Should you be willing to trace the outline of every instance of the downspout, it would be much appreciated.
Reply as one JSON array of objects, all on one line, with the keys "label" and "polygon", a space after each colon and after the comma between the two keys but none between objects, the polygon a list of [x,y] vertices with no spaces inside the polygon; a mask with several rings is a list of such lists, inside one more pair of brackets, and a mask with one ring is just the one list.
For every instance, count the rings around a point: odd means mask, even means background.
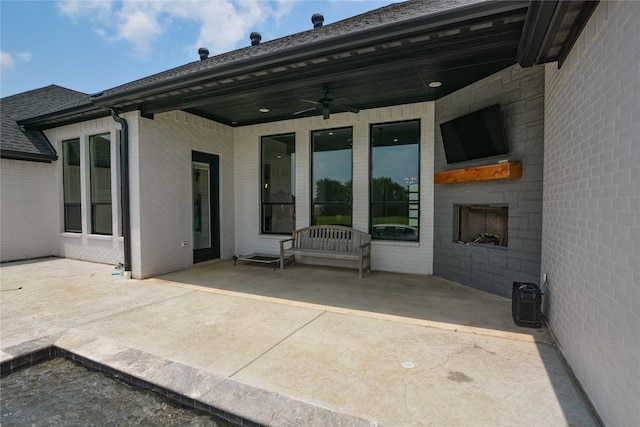
[{"label": "downspout", "polygon": [[124,268],[125,274],[129,279],[131,276],[131,245],[130,200],[129,171],[128,140],[128,124],[126,120],[119,116],[115,108],[110,108],[113,120],[121,124],[120,137],[120,164],[121,180],[122,202],[121,210],[122,220],[122,232],[124,240]]}]

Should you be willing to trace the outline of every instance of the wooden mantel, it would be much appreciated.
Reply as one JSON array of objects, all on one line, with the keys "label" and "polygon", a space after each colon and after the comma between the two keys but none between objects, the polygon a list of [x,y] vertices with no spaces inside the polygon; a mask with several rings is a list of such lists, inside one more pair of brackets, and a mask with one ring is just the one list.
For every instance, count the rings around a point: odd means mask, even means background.
[{"label": "wooden mantel", "polygon": [[514,179],[522,177],[522,163],[518,161],[508,161],[491,165],[474,167],[440,172],[434,173],[434,184],[446,184],[466,182],[490,180],[503,179]]}]

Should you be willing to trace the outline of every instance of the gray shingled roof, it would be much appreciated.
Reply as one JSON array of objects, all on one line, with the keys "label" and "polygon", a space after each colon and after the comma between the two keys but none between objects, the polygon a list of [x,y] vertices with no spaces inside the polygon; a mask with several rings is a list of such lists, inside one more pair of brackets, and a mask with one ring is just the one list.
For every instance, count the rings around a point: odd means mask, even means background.
[{"label": "gray shingled roof", "polygon": [[[215,88],[222,84],[229,90],[240,87],[247,78],[264,78],[265,87],[274,82],[287,89],[288,97],[281,97],[279,102],[293,102],[302,99],[310,99],[310,90],[294,84],[285,85],[286,74],[278,80],[269,74],[288,70],[291,77],[300,65],[312,67],[324,61],[341,60],[344,52],[360,55],[359,48],[379,49],[380,55],[368,57],[383,63],[388,41],[409,40],[414,35],[428,34],[438,28],[459,30],[461,35],[451,42],[451,49],[460,46],[462,59],[469,58],[467,63],[452,63],[456,53],[447,51],[446,41],[438,43],[439,33],[435,33],[434,52],[427,52],[430,46],[404,50],[407,58],[422,54],[425,61],[422,68],[416,67],[413,78],[399,72],[414,65],[398,54],[390,67],[397,81],[441,73],[467,66],[475,68],[463,78],[459,72],[449,90],[456,90],[456,84],[470,84],[469,79],[482,78],[496,68],[515,62],[515,58],[498,56],[508,49],[518,50],[512,43],[515,38],[521,41],[521,29],[517,28],[523,20],[523,13],[530,5],[527,0],[508,1],[494,0],[409,0],[387,6],[340,21],[305,31],[189,63],[91,95],[77,93],[60,103],[39,103],[38,108],[23,110],[23,114],[12,114],[11,118],[28,128],[43,129],[109,115],[111,108],[121,112],[136,110],[148,115],[179,108],[227,124],[241,123],[235,118],[241,117],[244,124],[263,122],[250,114],[248,108],[233,111],[234,116],[221,117],[219,113],[232,99],[229,94]],[[6,132],[4,116],[1,129],[12,139],[2,138],[2,157],[13,149],[22,149],[27,153],[47,153],[51,156],[52,151],[41,134],[31,134],[14,126]],[[520,47],[520,51],[537,53],[541,49],[562,48],[568,51],[586,18],[576,19],[576,10],[588,17],[590,0],[563,3],[559,17],[567,21],[562,32],[571,27],[574,37],[560,43],[553,42],[550,47]],[[467,22],[476,22],[494,16],[496,21],[487,24],[496,31],[483,39],[487,47],[470,56],[468,46],[474,45],[474,30],[481,34],[484,27],[455,27]],[[357,81],[346,76],[360,63],[345,60],[332,68],[333,75],[342,77],[342,93],[360,94]],[[415,102],[415,98],[391,96],[381,102],[377,89],[373,95],[361,97],[359,108],[367,108],[401,102]],[[538,27],[529,25],[537,39],[545,41],[547,28],[553,19],[549,18]],[[202,102],[213,97],[228,97],[217,104]],[[421,88],[414,88],[404,85],[405,93],[420,93]],[[444,89],[429,95],[434,99],[449,93]],[[273,115],[272,120],[281,120],[290,114]],[[536,24],[539,17],[527,15],[527,20]],[[254,98],[259,99],[261,93],[256,89]],[[375,78],[365,84],[376,85]],[[263,91],[265,98],[273,95]],[[300,81],[310,75],[310,70]],[[366,57],[359,62],[366,64]],[[326,83],[316,80],[314,84]],[[4,103],[13,101],[8,97]],[[575,3],[580,6],[566,6]]]},{"label": "gray shingled roof", "polygon": [[404,2],[391,4],[347,19],[269,41],[213,56],[205,60],[194,61],[178,67],[99,92],[89,97],[33,115],[23,122],[27,126],[36,126],[44,124],[73,122],[79,119],[87,119],[89,112],[96,116],[109,114],[107,107],[119,107],[132,100],[140,100],[151,93],[156,94],[169,93],[182,86],[193,85],[196,81],[205,80],[216,74],[231,75],[244,67],[259,68],[288,61],[298,60],[300,56],[317,54],[322,51],[340,48],[342,43],[370,43],[372,38],[384,38],[390,36],[389,32],[402,31],[400,27],[412,28],[412,23],[424,17],[436,19],[441,15],[445,16],[453,11],[461,11],[479,4],[501,2],[494,0],[409,0]]},{"label": "gray shingled roof", "polygon": [[31,130],[24,130],[15,122],[20,119],[36,116],[82,99],[86,99],[89,95],[55,85],[45,87],[7,97],[0,99],[1,124],[0,151],[0,157],[39,161],[49,161],[57,158],[57,154],[42,132]]},{"label": "gray shingled roof", "polygon": [[383,31],[384,27],[402,22],[408,22],[422,16],[433,15],[487,1],[488,0],[410,0],[392,4],[347,19],[269,41],[213,56],[205,60],[199,60],[109,89],[94,95],[72,100],[65,105],[58,105],[47,110],[43,109],[37,113],[20,117],[24,119],[33,119],[37,121],[46,117],[59,116],[71,117],[83,111],[90,111],[104,115],[105,106],[111,106],[112,100],[133,92],[150,90],[162,92],[166,91],[171,84],[179,84],[185,79],[202,76],[206,78],[207,74],[223,70],[233,73],[235,68],[249,62],[258,64],[294,50],[307,49],[312,50],[315,46],[329,43],[338,45],[342,39],[358,37],[359,33],[371,32],[377,29]]},{"label": "gray shingled roof", "polygon": [[173,80],[179,80],[192,75],[205,74],[218,68],[231,66],[252,60],[258,60],[262,57],[266,58],[274,54],[304,47],[309,47],[322,42],[331,41],[337,43],[341,37],[353,37],[364,31],[371,31],[375,29],[427,15],[436,15],[441,12],[483,2],[487,0],[409,0],[404,2],[396,3],[368,12],[314,29],[263,42],[255,46],[250,46],[214,56],[207,59],[196,61],[106,90],[100,93],[100,97],[109,97],[159,84],[165,84]]}]

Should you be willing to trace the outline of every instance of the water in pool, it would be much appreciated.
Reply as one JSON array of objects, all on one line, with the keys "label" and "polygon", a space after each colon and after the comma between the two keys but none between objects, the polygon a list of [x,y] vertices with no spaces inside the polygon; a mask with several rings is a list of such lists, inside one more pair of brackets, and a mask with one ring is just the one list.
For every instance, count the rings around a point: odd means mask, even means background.
[{"label": "water in pool", "polygon": [[161,396],[150,391],[137,389],[114,379],[103,373],[89,370],[82,366],[63,358],[57,358],[10,374],[0,380],[1,399],[1,425],[38,426],[92,426],[96,425],[105,426],[200,426],[231,427],[234,426],[226,421],[201,412],[177,406]]}]

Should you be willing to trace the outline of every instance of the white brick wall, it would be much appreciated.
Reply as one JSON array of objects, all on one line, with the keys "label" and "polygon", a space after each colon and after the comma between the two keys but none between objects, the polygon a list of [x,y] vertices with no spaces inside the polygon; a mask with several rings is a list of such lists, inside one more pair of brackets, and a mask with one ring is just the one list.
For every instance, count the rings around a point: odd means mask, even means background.
[{"label": "white brick wall", "polygon": [[[132,260],[134,277],[146,277],[191,266],[193,261],[192,204],[192,182],[191,171],[192,151],[196,151],[218,155],[220,163],[221,258],[231,258],[234,252],[234,153],[232,128],[180,111],[156,114],[154,120],[145,119],[131,112],[126,117],[133,130],[130,134],[130,168],[132,172],[131,183],[132,229]],[[189,246],[180,246],[185,240]]]},{"label": "white brick wall", "polygon": [[[118,141],[119,125],[110,117],[103,118],[65,126],[45,131],[45,135],[54,146],[59,154],[59,160],[55,162],[53,173],[49,178],[54,188],[52,205],[55,210],[55,239],[57,243],[56,255],[64,257],[111,264],[116,264],[123,261],[123,240],[121,236],[120,215],[119,180],[117,165],[119,161]],[[85,166],[81,171],[81,195],[83,207],[82,233],[64,233],[64,204],[62,174],[63,162],[61,154],[61,141],[74,138],[80,138],[81,154],[85,162],[89,162],[88,145],[89,136],[110,132],[111,138],[112,216],[114,221],[113,236],[91,235],[91,215],[89,181],[89,169]]]},{"label": "white brick wall", "polygon": [[545,291],[545,310],[562,351],[605,424],[609,426],[640,426],[640,2],[601,2],[560,70],[552,63],[546,69],[544,187],[542,273],[549,274],[549,283]]},{"label": "white brick wall", "polygon": [[433,246],[433,158],[434,112],[433,103],[419,103],[408,105],[362,111],[358,114],[346,113],[334,114],[327,120],[317,117],[244,127],[235,130],[236,233],[236,253],[241,254],[256,252],[279,253],[278,241],[284,237],[260,234],[260,136],[296,132],[296,228],[308,227],[310,216],[310,131],[353,126],[353,227],[368,232],[369,222],[369,124],[414,119],[421,119],[421,172],[420,243],[374,242],[372,250],[372,269],[422,274],[432,274]]},{"label": "white brick wall", "polygon": [[0,159],[0,166],[0,247],[1,251],[0,258],[2,262],[46,256],[59,255],[57,241],[59,217],[56,182],[55,181],[56,162],[48,163],[31,162],[5,159]]},{"label": "white brick wall", "polygon": [[[354,128],[354,227],[368,231],[369,201],[369,124],[414,119],[421,119],[421,243],[373,242],[373,269],[425,274],[432,274],[433,228],[433,156],[434,110],[432,102],[409,105],[364,111],[359,114],[334,114],[328,122],[320,118],[302,119],[235,129],[179,111],[156,115],[154,120],[142,118],[136,111],[123,115],[129,122],[132,268],[133,277],[145,277],[192,266],[191,150],[220,155],[221,257],[227,259],[237,253],[260,251],[277,253],[279,236],[261,236],[259,210],[260,136],[296,131],[297,171],[297,227],[307,226],[309,219],[309,139],[311,130],[349,126]],[[39,252],[25,251],[24,255],[6,255],[12,257],[34,256],[54,254],[67,257],[114,264],[123,261],[123,240],[121,232],[119,177],[118,167],[112,169],[114,236],[90,235],[88,171],[83,169],[81,182],[84,210],[83,233],[64,233],[63,212],[62,162],[58,161],[47,169],[40,181],[49,187],[45,204],[50,212],[46,216],[48,222],[41,219],[34,221],[41,225],[48,224],[49,233],[37,233],[40,246],[48,235],[50,249]],[[113,143],[112,164],[118,164],[119,125],[109,117],[49,130],[46,134],[56,147],[62,140],[79,137],[83,147],[90,135],[106,132],[111,133]],[[24,208],[9,210],[10,203],[3,203],[3,215],[24,216]],[[3,197],[14,198],[5,188],[5,176],[3,172]],[[18,232],[7,236],[6,241],[17,240]],[[3,234],[6,224],[20,222],[3,220]],[[33,213],[44,213],[46,209],[32,209]],[[189,246],[180,246],[185,240]],[[5,251],[3,235],[3,260]]]}]

